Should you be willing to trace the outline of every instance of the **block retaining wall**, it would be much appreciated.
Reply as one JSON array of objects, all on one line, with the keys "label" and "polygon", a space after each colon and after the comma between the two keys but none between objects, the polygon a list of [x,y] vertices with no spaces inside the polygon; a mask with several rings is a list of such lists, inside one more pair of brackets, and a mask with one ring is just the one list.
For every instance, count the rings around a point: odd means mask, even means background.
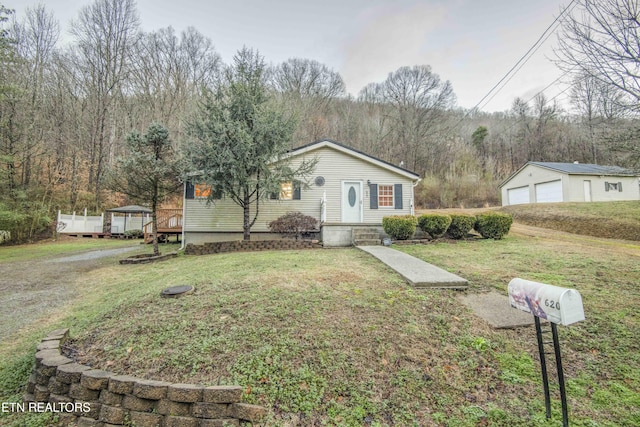
[{"label": "block retaining wall", "polygon": [[185,251],[186,255],[203,255],[221,253],[245,251],[291,250],[322,248],[322,246],[317,240],[304,240],[282,239],[280,240],[246,241],[230,241],[205,243],[201,245],[187,244]]},{"label": "block retaining wall", "polygon": [[240,426],[242,421],[254,423],[262,421],[266,415],[266,407],[241,403],[243,388],[239,386],[203,386],[191,384],[175,384],[167,382],[141,379],[130,376],[118,375],[79,364],[61,354],[60,347],[68,337],[68,328],[52,332],[39,343],[35,357],[36,363],[27,385],[27,391],[23,399],[28,408],[45,408],[59,413],[60,418],[65,424],[79,427],[94,426],[103,427],[129,425],[140,427],[209,427]]}]

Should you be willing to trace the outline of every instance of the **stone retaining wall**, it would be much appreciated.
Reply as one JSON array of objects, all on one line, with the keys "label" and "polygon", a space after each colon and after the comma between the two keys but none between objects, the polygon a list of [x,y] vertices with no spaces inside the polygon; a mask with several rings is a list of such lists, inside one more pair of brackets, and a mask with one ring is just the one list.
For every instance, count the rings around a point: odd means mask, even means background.
[{"label": "stone retaining wall", "polygon": [[67,425],[108,427],[113,426],[160,427],[207,427],[240,426],[240,421],[260,422],[266,414],[266,409],[261,406],[240,403],[244,388],[237,386],[205,386],[139,379],[131,376],[118,375],[79,364],[61,354],[60,347],[68,337],[68,328],[51,332],[38,346],[35,357],[36,365],[29,379],[24,401],[27,408],[39,411],[44,410],[58,412],[62,421]]},{"label": "stone retaining wall", "polygon": [[189,244],[186,245],[185,253],[188,255],[201,255],[230,252],[249,251],[284,250],[309,249],[320,248],[321,244],[315,240],[304,240],[282,239],[280,240],[246,241],[235,241],[213,242],[205,243],[201,245]]}]

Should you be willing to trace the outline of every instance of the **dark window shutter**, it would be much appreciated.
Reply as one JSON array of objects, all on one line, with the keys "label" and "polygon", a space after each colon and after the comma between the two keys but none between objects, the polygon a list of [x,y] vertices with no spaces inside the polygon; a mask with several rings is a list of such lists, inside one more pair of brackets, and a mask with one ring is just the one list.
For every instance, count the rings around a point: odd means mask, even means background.
[{"label": "dark window shutter", "polygon": [[605,191],[608,192],[609,190],[609,183],[607,182],[605,182]]},{"label": "dark window shutter", "polygon": [[278,200],[279,198],[279,193],[275,192],[273,192],[269,194],[269,199],[272,200]]},{"label": "dark window shutter", "polygon": [[298,181],[294,181],[293,184],[293,192],[292,199],[295,200],[301,200],[301,183]]},{"label": "dark window shutter", "polygon": [[622,192],[622,182],[618,182],[618,191],[621,192]]},{"label": "dark window shutter", "polygon": [[195,188],[194,184],[190,182],[186,182],[186,186],[185,197],[187,199],[194,199],[195,192]]},{"label": "dark window shutter", "polygon": [[394,184],[394,205],[395,209],[403,209],[403,199],[402,188],[402,184]]},{"label": "dark window shutter", "polygon": [[378,209],[378,185],[376,184],[370,184],[370,209]]}]

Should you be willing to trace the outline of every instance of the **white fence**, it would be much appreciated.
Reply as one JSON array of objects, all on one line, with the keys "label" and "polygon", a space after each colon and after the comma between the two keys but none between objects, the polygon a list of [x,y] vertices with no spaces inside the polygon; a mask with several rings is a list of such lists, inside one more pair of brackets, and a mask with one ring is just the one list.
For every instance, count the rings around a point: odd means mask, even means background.
[{"label": "white fence", "polygon": [[[86,208],[83,215],[76,215],[75,211],[72,215],[63,214],[58,211],[58,223],[57,232],[63,234],[96,233],[102,233],[104,230],[104,214],[97,216],[88,216]],[[116,216],[113,212],[111,215],[111,234],[123,234],[127,231],[132,230],[142,230],[144,225],[151,221],[151,214],[137,215],[127,214],[123,216]]]},{"label": "white fence", "polygon": [[77,215],[74,211],[72,215],[62,214],[58,211],[58,224],[57,229],[59,233],[67,234],[80,233],[103,233],[104,215],[96,216],[87,216],[87,209],[84,210],[84,215]]}]

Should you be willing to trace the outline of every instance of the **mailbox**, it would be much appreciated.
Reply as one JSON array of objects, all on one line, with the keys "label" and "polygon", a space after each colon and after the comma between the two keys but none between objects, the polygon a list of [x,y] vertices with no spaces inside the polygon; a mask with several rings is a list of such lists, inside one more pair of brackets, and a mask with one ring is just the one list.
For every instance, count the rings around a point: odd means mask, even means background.
[{"label": "mailbox", "polygon": [[537,317],[548,320],[550,322],[563,325],[568,325],[585,319],[581,295],[577,290],[559,287],[517,278],[513,278],[508,285],[509,300],[512,307],[519,309],[532,314]]}]

